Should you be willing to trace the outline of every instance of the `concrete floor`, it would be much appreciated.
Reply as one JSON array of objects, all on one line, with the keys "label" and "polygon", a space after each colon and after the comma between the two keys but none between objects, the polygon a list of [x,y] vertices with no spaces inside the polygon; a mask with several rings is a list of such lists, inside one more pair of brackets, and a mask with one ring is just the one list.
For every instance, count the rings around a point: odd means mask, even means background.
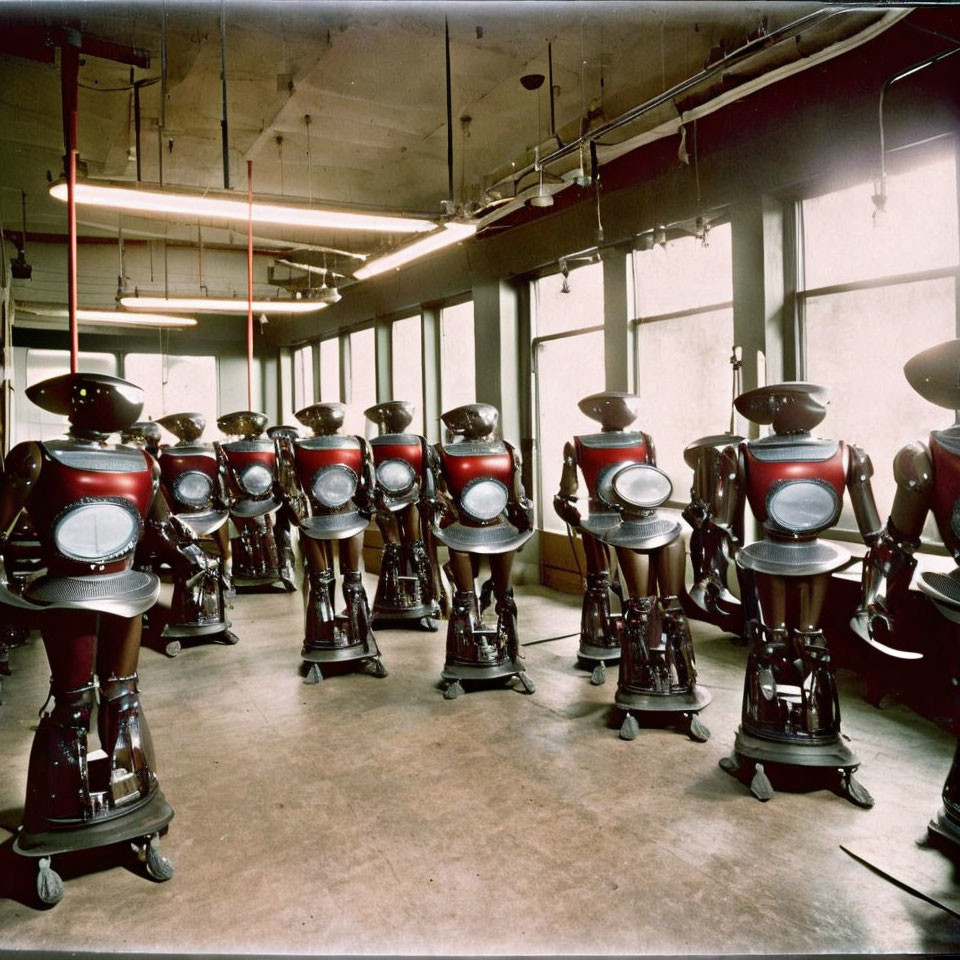
[{"label": "concrete floor", "polygon": [[[646,730],[632,744],[618,739],[611,709],[615,682],[596,688],[574,666],[575,638],[527,647],[527,665],[539,688],[532,697],[507,689],[476,692],[446,703],[437,687],[444,635],[392,630],[378,634],[390,677],[349,674],[306,687],[297,672],[302,619],[299,595],[242,595],[232,613],[240,645],[190,647],[174,660],[144,649],[141,662],[142,691],[159,757],[161,783],[177,814],[163,846],[178,870],[171,882],[158,885],[119,865],[75,874],[61,858],[67,893],[56,909],[41,911],[30,902],[31,866],[0,846],[0,947],[14,949],[248,953],[630,954],[878,952],[950,952],[960,948],[960,920],[873,874],[838,847],[859,837],[887,837],[894,847],[921,835],[934,811],[953,750],[952,738],[901,706],[868,707],[854,678],[841,674],[845,729],[862,757],[861,779],[878,801],[872,811],[858,809],[828,791],[781,793],[764,805],[718,768],[738,724],[744,652],[713,628],[694,624],[702,678],[715,697],[703,716],[714,737],[704,745],[669,730]],[[6,682],[0,716],[0,825],[13,829],[20,816],[31,730],[46,693],[47,672],[37,640],[11,654],[16,675]],[[579,623],[577,599],[530,586],[517,591],[524,640],[573,632]]]}]

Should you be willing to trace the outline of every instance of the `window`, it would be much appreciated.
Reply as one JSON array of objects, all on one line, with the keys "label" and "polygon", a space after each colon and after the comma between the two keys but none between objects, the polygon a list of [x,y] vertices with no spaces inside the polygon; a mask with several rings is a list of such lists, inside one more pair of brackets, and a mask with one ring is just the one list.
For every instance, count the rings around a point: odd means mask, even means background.
[{"label": "window", "polygon": [[293,396],[294,412],[298,411],[314,402],[314,386],[313,347],[308,344],[294,351],[293,356]]},{"label": "window", "polygon": [[440,317],[441,337],[441,402],[442,412],[476,401],[475,340],[474,308],[472,300],[461,304],[442,308]]},{"label": "window", "polygon": [[[605,379],[604,350],[603,322],[603,284],[602,265],[598,263],[571,270],[568,279],[559,274],[536,280],[534,294],[538,337],[533,341],[538,461],[538,493],[537,514],[541,530],[564,532],[564,525],[553,509],[553,497],[559,488],[563,462],[563,445],[577,434],[597,432],[598,425],[581,414],[577,405],[581,398],[604,389]],[[563,292],[565,278],[569,293]]]},{"label": "window", "polygon": [[392,399],[412,402],[416,408],[410,429],[421,434],[424,428],[422,404],[423,395],[422,332],[420,315],[395,321],[391,326],[392,384]]},{"label": "window", "polygon": [[704,240],[694,236],[684,236],[633,254],[633,270],[638,317],[634,324],[636,392],[641,396],[640,414],[634,427],[651,434],[657,451],[657,465],[670,477],[674,490],[671,500],[685,502],[692,475],[682,456],[685,446],[699,436],[728,430],[732,391],[732,374],[729,360],[734,342],[732,296],[732,264],[731,231],[729,224],[714,225]]},{"label": "window", "polygon": [[368,422],[364,416],[364,411],[376,403],[376,381],[375,336],[373,327],[350,334],[350,395],[347,401],[347,411],[343,431],[350,434],[366,435],[366,426]]},{"label": "window", "polygon": [[158,354],[129,353],[124,356],[124,378],[142,387],[146,396],[141,418],[155,420],[165,415],[186,412],[197,412],[205,417],[208,431],[215,430],[218,412],[217,361],[214,356],[173,356]]},{"label": "window", "polygon": [[341,401],[340,363],[340,347],[339,338],[334,337],[320,342],[320,389],[319,393],[320,401],[327,402]]},{"label": "window", "polygon": [[[797,297],[805,354],[805,378],[830,387],[830,407],[820,433],[861,445],[874,463],[873,486],[881,519],[889,514],[896,488],[891,469],[892,457],[908,442],[925,439],[930,430],[949,426],[951,413],[934,407],[912,390],[902,373],[903,364],[918,351],[957,336],[956,278],[960,270],[955,158],[952,152],[928,158],[888,177],[886,210],[874,216],[873,184],[864,184],[802,201],[801,290]],[[840,530],[856,531],[855,519],[848,500],[839,524]],[[938,540],[933,522],[929,519],[923,537]]]},{"label": "window", "polygon": [[[14,347],[15,382],[18,386],[15,399],[14,433],[13,442],[54,439],[65,434],[68,428],[67,418],[46,412],[26,397],[25,388],[52,377],[70,372],[70,355],[67,351]],[[81,351],[78,355],[78,369],[82,372],[117,376],[117,357],[111,353],[98,353]]]}]

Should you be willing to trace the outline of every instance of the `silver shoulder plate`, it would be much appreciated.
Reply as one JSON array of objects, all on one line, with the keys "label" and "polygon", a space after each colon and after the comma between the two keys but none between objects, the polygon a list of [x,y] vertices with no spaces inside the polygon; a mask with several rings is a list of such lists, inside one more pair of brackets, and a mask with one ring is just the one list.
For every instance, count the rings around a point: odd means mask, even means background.
[{"label": "silver shoulder plate", "polygon": [[359,441],[353,436],[322,436],[293,441],[298,448],[309,450],[332,449],[357,449],[359,446]]},{"label": "silver shoulder plate", "polygon": [[72,469],[99,472],[136,473],[147,471],[147,463],[142,453],[138,449],[121,447],[107,448],[88,447],[60,441],[41,444],[52,459]]},{"label": "silver shoulder plate", "polygon": [[835,456],[839,448],[839,442],[835,440],[821,440],[813,438],[804,438],[772,436],[758,440],[747,441],[748,452],[756,459],[762,462],[809,462],[826,461]]},{"label": "silver shoulder plate", "polygon": [[411,445],[419,443],[421,439],[420,435],[410,434],[384,434],[370,439],[369,442],[372,446],[385,445]]},{"label": "silver shoulder plate", "polygon": [[265,439],[263,440],[242,440],[229,442],[222,444],[222,449],[227,452],[247,453],[256,452],[272,452],[275,448],[272,440]]},{"label": "silver shoulder plate", "polygon": [[448,445],[443,445],[443,450],[445,454],[453,456],[480,456],[507,453],[507,446],[501,441],[493,442],[464,442]]},{"label": "silver shoulder plate", "polygon": [[949,428],[941,431],[933,431],[932,436],[937,442],[941,446],[949,453],[960,456],[960,432],[953,428]]},{"label": "silver shoulder plate", "polygon": [[581,435],[577,438],[584,447],[593,448],[629,448],[638,446],[644,442],[642,434],[638,432],[612,432]]}]

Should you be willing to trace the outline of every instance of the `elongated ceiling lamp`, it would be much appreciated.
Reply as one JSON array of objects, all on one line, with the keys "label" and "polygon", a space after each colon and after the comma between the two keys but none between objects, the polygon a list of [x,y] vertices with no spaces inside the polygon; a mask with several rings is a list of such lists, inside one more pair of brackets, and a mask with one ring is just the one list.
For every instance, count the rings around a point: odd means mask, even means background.
[{"label": "elongated ceiling lamp", "polygon": [[456,221],[451,221],[443,224],[440,229],[381,257],[369,261],[362,267],[354,272],[354,277],[358,280],[364,280],[401,266],[428,254],[452,245],[475,234],[477,227],[476,223]]},{"label": "elongated ceiling lamp", "polygon": [[[151,215],[179,215],[192,221],[206,219],[239,222],[251,217],[254,223],[304,227],[322,229],[354,230],[387,233],[413,233],[430,231],[437,225],[434,221],[404,216],[322,208],[306,204],[254,202],[250,204],[227,191],[198,191],[146,188],[138,185],[106,181],[86,181],[77,183],[74,189],[75,203]],[[57,182],[50,187],[51,196],[64,201],[67,196],[67,183]]]},{"label": "elongated ceiling lamp", "polygon": [[[151,313],[135,313],[113,310],[88,308],[77,308],[76,313],[77,322],[84,324],[161,327],[192,327],[197,325],[196,318],[167,315]],[[17,313],[33,316],[60,319],[69,317],[69,310],[48,305],[27,303],[17,305]]]},{"label": "elongated ceiling lamp", "polygon": [[[207,313],[231,313],[246,314],[249,306],[247,298],[168,297],[148,296],[125,296],[120,299],[121,306],[130,310],[162,311],[174,313],[188,312]],[[303,314],[317,311],[326,307],[326,303],[307,300],[294,300],[253,300],[252,308],[254,313],[267,315],[284,314]]]}]

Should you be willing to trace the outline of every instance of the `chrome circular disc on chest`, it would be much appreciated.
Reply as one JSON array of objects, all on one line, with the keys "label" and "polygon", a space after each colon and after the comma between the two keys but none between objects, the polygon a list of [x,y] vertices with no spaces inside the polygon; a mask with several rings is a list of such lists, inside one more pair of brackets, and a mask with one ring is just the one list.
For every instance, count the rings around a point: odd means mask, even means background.
[{"label": "chrome circular disc on chest", "polygon": [[638,465],[636,461],[628,460],[607,465],[598,472],[596,484],[596,497],[601,503],[610,508],[617,508],[618,504],[613,487],[614,480],[620,472],[628,467]]},{"label": "chrome circular disc on chest", "polygon": [[779,529],[798,534],[808,534],[825,530],[834,524],[840,512],[841,500],[834,487],[826,481],[814,478],[782,481],[774,486],[767,495],[766,506],[768,517]]},{"label": "chrome circular disc on chest", "polygon": [[465,514],[475,521],[484,522],[489,522],[497,518],[505,509],[509,500],[509,492],[506,486],[499,481],[492,478],[476,478],[465,485],[460,497],[460,505]]},{"label": "chrome circular disc on chest", "polygon": [[333,464],[317,471],[311,481],[311,490],[316,500],[325,507],[332,509],[342,506],[352,499],[357,488],[358,482],[357,474],[348,466],[341,464]]},{"label": "chrome circular disc on chest", "polygon": [[393,495],[400,496],[410,491],[416,482],[416,475],[411,465],[402,459],[387,459],[380,463],[375,470],[378,482],[384,490]]},{"label": "chrome circular disc on chest", "polygon": [[211,496],[213,488],[213,481],[207,474],[196,470],[190,470],[180,474],[173,482],[173,491],[175,498],[187,506],[196,507],[201,507],[207,504]]},{"label": "chrome circular disc on chest", "polygon": [[624,506],[641,510],[651,510],[663,504],[672,494],[672,484],[666,474],[656,467],[646,464],[629,464],[616,473],[611,484],[613,496]]},{"label": "chrome circular disc on chest", "polygon": [[244,491],[253,496],[260,496],[266,493],[271,489],[273,482],[273,475],[270,469],[261,464],[253,464],[242,470],[239,477],[239,482]]},{"label": "chrome circular disc on chest", "polygon": [[75,560],[89,562],[105,562],[124,556],[136,546],[141,531],[141,518],[133,504],[123,498],[82,499],[70,505],[55,519],[53,527],[53,538],[58,550],[63,556]]}]

